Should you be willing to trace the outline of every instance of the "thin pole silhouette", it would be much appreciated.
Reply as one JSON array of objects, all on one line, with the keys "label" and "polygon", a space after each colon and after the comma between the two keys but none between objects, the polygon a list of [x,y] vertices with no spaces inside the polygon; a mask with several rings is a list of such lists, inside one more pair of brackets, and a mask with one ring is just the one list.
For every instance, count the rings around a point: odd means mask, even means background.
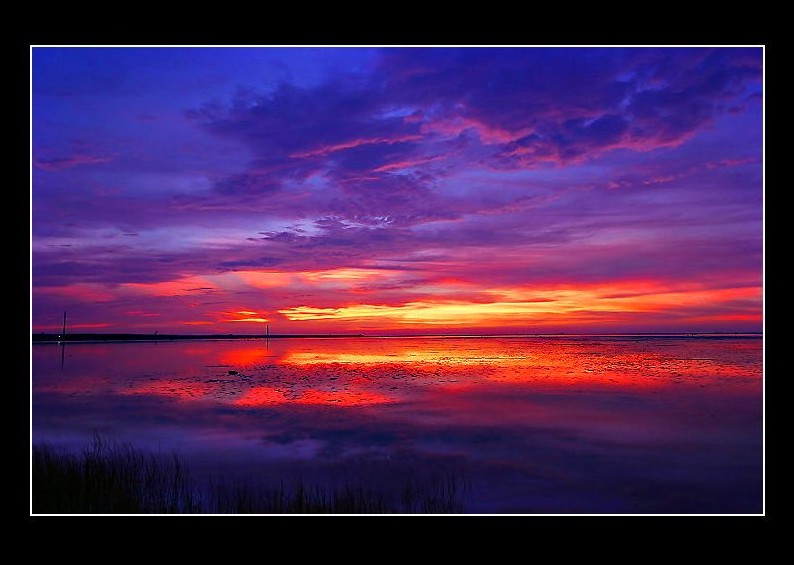
[{"label": "thin pole silhouette", "polygon": [[66,322],[67,314],[64,310],[63,319],[62,333],[60,337],[60,347],[61,351],[60,368],[62,371],[64,367],[65,357],[65,348],[66,326]]}]

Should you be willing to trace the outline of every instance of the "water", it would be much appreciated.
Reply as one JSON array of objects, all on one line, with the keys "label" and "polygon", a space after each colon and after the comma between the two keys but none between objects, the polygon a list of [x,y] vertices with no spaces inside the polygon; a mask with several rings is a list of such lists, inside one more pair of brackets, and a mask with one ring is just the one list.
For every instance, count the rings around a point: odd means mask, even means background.
[{"label": "water", "polygon": [[763,345],[760,337],[618,336],[515,337],[288,339],[122,343],[33,344],[32,350],[32,439],[75,449],[85,446],[96,431],[151,451],[180,454],[195,477],[255,477],[269,484],[299,478],[304,482],[360,481],[388,490],[409,480],[448,476],[465,477],[465,512],[479,514],[754,514],[763,512]]}]

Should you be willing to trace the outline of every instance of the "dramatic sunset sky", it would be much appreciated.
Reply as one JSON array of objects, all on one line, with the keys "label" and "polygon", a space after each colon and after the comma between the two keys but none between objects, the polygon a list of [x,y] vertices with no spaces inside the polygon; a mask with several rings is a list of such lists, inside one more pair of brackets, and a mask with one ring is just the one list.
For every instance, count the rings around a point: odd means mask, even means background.
[{"label": "dramatic sunset sky", "polygon": [[71,332],[264,333],[266,320],[272,334],[350,332],[365,334],[684,331],[761,331],[763,314],[763,48],[335,47],[31,48],[31,319],[33,332],[59,332],[65,310]]}]

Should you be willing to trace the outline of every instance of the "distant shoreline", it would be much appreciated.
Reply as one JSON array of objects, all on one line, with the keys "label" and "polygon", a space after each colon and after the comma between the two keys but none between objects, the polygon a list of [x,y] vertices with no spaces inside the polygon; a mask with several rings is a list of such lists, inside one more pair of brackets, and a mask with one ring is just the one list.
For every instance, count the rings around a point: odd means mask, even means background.
[{"label": "distant shoreline", "polygon": [[31,336],[34,343],[136,341],[219,340],[256,340],[310,338],[333,338],[333,339],[370,337],[375,338],[494,338],[498,337],[575,338],[579,337],[608,338],[624,337],[631,338],[649,338],[653,337],[684,338],[698,337],[703,338],[762,338],[764,332],[644,332],[642,333],[615,333],[611,334],[575,333],[543,333],[478,335],[464,334],[457,335],[443,334],[393,335],[339,334],[175,334],[104,333],[77,333],[64,335],[51,333],[35,333]]},{"label": "distant shoreline", "polygon": [[124,333],[79,333],[62,335],[54,334],[39,333],[32,335],[32,342],[109,341],[162,341],[185,340],[253,340],[296,338],[341,338],[364,337],[364,334],[280,334],[276,335],[254,334],[146,334]]}]

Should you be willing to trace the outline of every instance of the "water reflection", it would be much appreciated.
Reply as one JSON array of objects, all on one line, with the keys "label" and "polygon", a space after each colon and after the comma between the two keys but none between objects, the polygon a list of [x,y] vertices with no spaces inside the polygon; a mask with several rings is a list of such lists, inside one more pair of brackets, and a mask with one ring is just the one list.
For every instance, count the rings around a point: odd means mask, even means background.
[{"label": "water reflection", "polygon": [[380,339],[375,338],[241,341],[69,344],[65,365],[60,363],[65,348],[41,344],[33,345],[33,438],[77,446],[98,429],[147,447],[176,450],[189,457],[199,471],[259,472],[276,480],[280,473],[295,472],[317,477],[340,471],[383,475],[413,473],[439,466],[466,470],[477,487],[468,502],[472,512],[758,512],[761,503],[762,375],[761,339],[656,339],[428,338]]}]

